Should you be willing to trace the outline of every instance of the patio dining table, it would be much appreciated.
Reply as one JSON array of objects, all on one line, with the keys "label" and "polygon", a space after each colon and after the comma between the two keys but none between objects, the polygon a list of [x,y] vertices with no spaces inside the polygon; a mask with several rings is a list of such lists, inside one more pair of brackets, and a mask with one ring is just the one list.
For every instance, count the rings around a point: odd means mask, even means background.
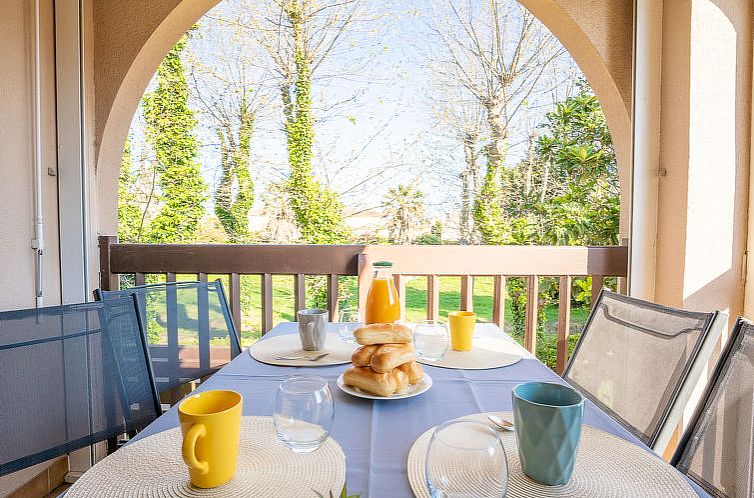
[{"label": "patio dining table", "polygon": [[[413,496],[407,478],[407,456],[414,441],[428,429],[445,421],[474,413],[511,411],[511,389],[521,382],[540,381],[564,383],[561,378],[493,324],[478,324],[477,334],[501,336],[515,344],[523,357],[519,362],[506,367],[484,370],[461,370],[426,366],[425,371],[433,378],[433,388],[418,397],[396,400],[371,400],[354,397],[341,391],[336,385],[337,378],[348,365],[313,367],[283,367],[259,363],[245,351],[198,387],[199,391],[211,389],[232,389],[244,396],[243,415],[272,416],[275,405],[275,396],[280,382],[295,374],[320,375],[328,380],[336,403],[335,421],[331,436],[340,444],[346,456],[346,482],[349,494],[361,493],[362,498],[396,498]],[[652,452],[644,444],[599,408],[587,400],[583,422],[625,439]],[[178,426],[177,405],[173,407],[138,435],[140,439]],[[282,334],[297,334],[297,323],[281,323],[260,340]],[[709,496],[692,482],[690,483],[699,496]]]}]

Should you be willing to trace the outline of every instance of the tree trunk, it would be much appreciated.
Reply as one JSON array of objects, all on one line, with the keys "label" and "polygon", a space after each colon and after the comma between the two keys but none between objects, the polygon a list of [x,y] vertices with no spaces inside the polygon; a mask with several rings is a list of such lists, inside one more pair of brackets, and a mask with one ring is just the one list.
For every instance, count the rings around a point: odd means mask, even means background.
[{"label": "tree trunk", "polygon": [[525,182],[525,186],[524,190],[525,196],[528,199],[532,190],[532,179],[534,163],[534,134],[532,133],[529,137],[528,149],[527,154],[527,161]]},{"label": "tree trunk", "polygon": [[541,204],[545,202],[549,179],[549,162],[545,160],[543,163],[543,173],[541,193],[540,200]]},{"label": "tree trunk", "polygon": [[466,166],[460,176],[462,181],[462,200],[460,226],[461,242],[465,244],[474,244],[476,240],[475,234],[476,233],[473,214],[473,207],[479,188],[478,182],[479,170],[478,157],[476,148],[478,141],[478,135],[473,132],[467,132],[462,139]]}]

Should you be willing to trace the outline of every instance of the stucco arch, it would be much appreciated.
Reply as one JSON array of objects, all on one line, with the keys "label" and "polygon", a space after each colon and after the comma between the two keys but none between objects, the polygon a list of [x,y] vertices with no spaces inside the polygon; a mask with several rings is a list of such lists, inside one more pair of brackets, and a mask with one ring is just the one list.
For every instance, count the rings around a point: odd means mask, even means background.
[{"label": "stucco arch", "polygon": [[[94,34],[95,148],[97,188],[98,232],[105,234],[117,233],[117,207],[111,200],[117,198],[117,179],[123,145],[140,98],[159,64],[176,41],[200,18],[221,0],[176,0],[157,2],[146,0],[123,2],[116,0],[101,0],[94,4]],[[621,227],[624,234],[628,225],[631,160],[631,130],[630,117],[632,45],[632,2],[628,0],[518,0],[545,24],[571,54],[594,89],[603,108],[615,144],[622,194],[621,207]]]}]

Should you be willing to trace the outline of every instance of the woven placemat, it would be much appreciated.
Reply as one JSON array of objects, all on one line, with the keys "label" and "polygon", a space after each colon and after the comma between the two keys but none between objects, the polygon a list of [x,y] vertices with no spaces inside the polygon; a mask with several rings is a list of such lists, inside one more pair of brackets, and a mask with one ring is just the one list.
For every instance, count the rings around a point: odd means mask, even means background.
[{"label": "woven placemat", "polygon": [[499,368],[517,363],[523,357],[514,344],[502,338],[488,337],[474,337],[473,347],[471,351],[464,352],[454,351],[449,348],[444,356],[440,360],[417,359],[420,363],[438,367],[469,370]]},{"label": "woven placemat", "polygon": [[66,498],[164,497],[179,498],[207,497],[220,498],[259,497],[271,498],[316,497],[315,491],[327,496],[331,490],[336,497],[344,486],[346,465],[343,449],[332,438],[328,438],[321,448],[309,454],[295,454],[278,441],[271,417],[243,417],[238,465],[235,477],[225,485],[210,489],[199,489],[190,485],[188,471],[181,457],[181,434],[179,428],[162,432],[121,448],[84,473],[66,493]]},{"label": "woven placemat", "polygon": [[[524,497],[530,498],[543,497],[559,498],[572,497],[590,498],[594,497],[699,498],[682,475],[667,463],[628,441],[585,424],[582,429],[582,435],[572,479],[566,484],[559,486],[545,486],[530,479],[521,470],[515,433],[499,431],[505,449],[509,470],[507,498]],[[409,482],[416,498],[430,498],[425,481],[425,458],[433,428],[417,439],[409,453],[407,467]],[[459,418],[479,421],[488,424],[487,414],[483,413]],[[513,420],[512,413],[501,413],[504,418]]]},{"label": "woven placemat", "polygon": [[[263,363],[281,366],[316,367],[321,366],[345,364],[351,362],[351,356],[356,346],[342,341],[337,333],[328,332],[325,344],[325,349],[321,351],[304,351],[301,346],[300,336],[296,333],[276,336],[259,340],[248,349],[250,355],[255,359]],[[276,356],[296,356],[303,355],[314,357],[324,352],[328,352],[328,355],[316,361],[304,360],[276,360]]]}]

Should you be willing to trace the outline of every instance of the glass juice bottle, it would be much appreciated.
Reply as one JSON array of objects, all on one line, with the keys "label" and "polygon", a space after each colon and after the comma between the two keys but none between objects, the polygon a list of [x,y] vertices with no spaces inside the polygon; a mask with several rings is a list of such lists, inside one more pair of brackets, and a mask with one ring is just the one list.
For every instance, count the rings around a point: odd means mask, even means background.
[{"label": "glass juice bottle", "polygon": [[365,311],[365,324],[378,323],[391,323],[400,319],[400,303],[398,293],[392,275],[392,263],[387,261],[380,261],[373,264],[374,275],[367,296]]}]

